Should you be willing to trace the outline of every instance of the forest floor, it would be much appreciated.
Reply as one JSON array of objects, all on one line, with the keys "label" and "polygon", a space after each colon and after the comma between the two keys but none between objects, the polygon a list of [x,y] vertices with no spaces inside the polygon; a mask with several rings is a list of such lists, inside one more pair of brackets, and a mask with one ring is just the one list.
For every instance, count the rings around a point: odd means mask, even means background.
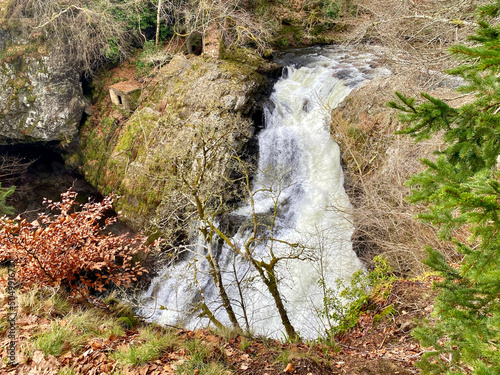
[{"label": "forest floor", "polygon": [[161,327],[135,319],[131,313],[113,298],[105,300],[94,299],[84,304],[69,304],[65,297],[52,290],[34,288],[17,292],[16,345],[17,365],[9,365],[6,352],[11,340],[8,336],[9,325],[7,321],[8,296],[6,291],[8,275],[0,276],[1,303],[0,319],[0,374],[67,375],[85,374],[144,375],[173,374],[266,374],[270,375],[283,373],[311,375],[332,374],[371,375],[418,374],[415,364],[426,350],[410,334],[417,323],[431,316],[435,294],[432,288],[433,277],[416,280],[396,280],[386,297],[371,300],[355,327],[342,337],[336,337],[332,342],[310,341],[290,343],[258,337],[249,337],[230,332],[220,332],[209,330],[190,331],[171,327]]}]

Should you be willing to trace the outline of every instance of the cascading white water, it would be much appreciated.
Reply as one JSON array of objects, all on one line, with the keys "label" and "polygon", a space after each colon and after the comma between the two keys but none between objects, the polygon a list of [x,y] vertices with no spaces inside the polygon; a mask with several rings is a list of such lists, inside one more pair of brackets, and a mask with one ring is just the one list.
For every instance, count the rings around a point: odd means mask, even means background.
[{"label": "cascading white water", "polygon": [[[271,98],[272,110],[265,110],[265,129],[259,134],[259,161],[253,189],[254,205],[249,203],[232,213],[244,222],[256,215],[260,218],[276,213],[272,236],[276,241],[263,241],[253,249],[254,257],[267,261],[270,257],[271,248],[275,255],[287,258],[279,261],[276,269],[280,279],[279,288],[292,324],[303,338],[317,338],[327,328],[317,313],[322,307],[323,293],[317,282],[321,278],[325,280],[327,287],[334,287],[337,279],[346,279],[363,266],[352,250],[350,239],[354,229],[349,216],[350,203],[344,190],[339,147],[331,138],[329,132],[330,113],[348,94],[355,86],[369,77],[373,70],[369,65],[370,55],[355,57],[327,50],[296,59],[305,61],[302,67],[287,67],[283,78],[275,84]],[[151,314],[151,308],[163,306],[155,311],[151,319],[160,323],[183,324],[191,329],[209,322],[191,315],[190,308],[201,296],[220,321],[228,324],[228,319],[220,303],[213,280],[208,275],[209,267],[203,255],[204,247],[200,242],[198,249],[199,254],[165,269],[153,282],[146,295],[156,297],[141,313],[146,316]],[[224,271],[223,280],[240,320],[243,316],[243,309],[239,301],[242,294],[250,327],[254,333],[275,337],[282,337],[284,330],[272,297],[250,264],[224,245],[219,256],[219,262]],[[243,225],[231,241],[242,246],[249,234]],[[241,291],[237,288],[236,278],[244,287]],[[301,244],[294,248],[289,244]]]}]

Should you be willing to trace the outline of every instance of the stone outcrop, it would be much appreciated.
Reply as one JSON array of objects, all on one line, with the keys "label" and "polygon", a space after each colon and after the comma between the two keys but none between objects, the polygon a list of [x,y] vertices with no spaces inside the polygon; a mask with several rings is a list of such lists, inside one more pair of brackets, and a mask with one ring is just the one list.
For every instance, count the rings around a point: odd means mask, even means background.
[{"label": "stone outcrop", "polygon": [[[264,68],[258,64],[247,64],[202,57],[177,56],[159,72],[155,79],[143,87],[141,103],[134,113],[126,120],[110,114],[101,118],[93,117],[82,129],[79,162],[86,179],[104,193],[117,192],[122,196],[118,203],[118,207],[132,226],[138,229],[149,228],[172,228],[167,222],[170,216],[177,222],[186,217],[190,204],[186,199],[190,191],[181,181],[182,177],[188,178],[199,169],[203,145],[218,140],[216,157],[212,159],[199,192],[206,199],[212,193],[224,190],[225,178],[235,174],[230,159],[232,150],[243,154],[255,132],[251,116],[257,102],[269,86],[269,81],[261,72],[266,69],[273,70],[276,66]],[[224,202],[235,202],[236,189],[222,193]],[[103,109],[110,106],[108,95],[97,111],[104,113]],[[72,156],[68,162],[74,162],[77,156]]]},{"label": "stone outcrop", "polygon": [[42,47],[26,44],[13,43],[8,31],[4,30],[0,27],[0,144],[8,144],[55,141],[69,142],[77,135],[82,116],[86,106],[80,80],[80,72],[69,63],[64,66],[54,64],[52,59],[39,51]]}]

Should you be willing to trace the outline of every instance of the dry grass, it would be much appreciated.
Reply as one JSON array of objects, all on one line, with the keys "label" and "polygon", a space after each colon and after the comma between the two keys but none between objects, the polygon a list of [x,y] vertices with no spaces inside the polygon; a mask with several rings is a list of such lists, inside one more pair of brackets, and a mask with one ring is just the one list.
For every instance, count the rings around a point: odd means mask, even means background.
[{"label": "dry grass", "polygon": [[440,84],[442,77],[436,76],[435,72],[441,72],[456,66],[459,62],[447,53],[447,48],[454,44],[461,43],[467,43],[467,36],[472,34],[477,26],[474,12],[477,6],[486,3],[486,0],[369,0],[342,0],[352,3],[351,8],[356,10],[348,14],[344,13],[337,23],[342,32],[336,34],[335,39],[341,43],[363,45],[368,44],[380,46],[385,54],[395,76],[405,77],[404,85],[398,87],[399,92],[404,88],[427,91]]},{"label": "dry grass", "polygon": [[[340,144],[346,166],[346,188],[353,204],[353,214],[356,230],[353,239],[354,247],[358,255],[369,265],[375,255],[384,254],[399,275],[414,275],[422,273],[425,269],[422,262],[426,255],[423,247],[428,246],[438,249],[451,258],[456,255],[452,247],[437,238],[436,229],[415,219],[416,213],[421,212],[422,207],[410,205],[405,199],[411,190],[404,183],[409,177],[423,169],[418,159],[425,158],[434,158],[433,151],[440,147],[442,140],[437,136],[426,142],[415,144],[408,137],[393,135],[402,126],[397,120],[397,113],[385,106],[386,101],[393,99],[394,93],[400,84],[407,83],[405,77],[397,74],[386,78],[378,78],[351,94],[342,107],[333,111],[331,131],[335,140]],[[405,90],[412,93],[426,85],[426,80],[416,80]],[[451,97],[455,95],[452,90],[440,88],[434,94]]]},{"label": "dry grass", "polygon": [[[332,134],[341,147],[346,168],[346,187],[353,203],[353,214],[356,230],[353,239],[355,248],[359,256],[369,265],[374,255],[384,254],[398,273],[404,275],[420,274],[425,268],[421,261],[426,257],[424,248],[428,246],[438,249],[450,259],[458,256],[453,248],[437,238],[437,229],[414,218],[424,208],[411,205],[404,199],[411,191],[404,183],[412,175],[424,169],[418,159],[434,157],[433,151],[440,148],[441,142],[439,135],[424,143],[414,144],[409,137],[393,135],[403,125],[397,121],[397,112],[386,107],[385,103],[395,99],[394,92],[399,91],[406,95],[418,96],[420,92],[428,92],[432,95],[444,99],[452,105],[460,105],[471,98],[453,92],[457,80],[440,72],[455,66],[458,62],[448,54],[447,48],[456,43],[467,43],[466,36],[472,34],[476,26],[474,12],[475,6],[486,1],[455,0],[447,1],[408,0],[351,0],[351,8],[356,10],[355,14],[345,14],[338,24],[344,26],[344,31],[336,38],[340,41],[363,48],[364,44],[376,45],[382,57],[378,63],[392,70],[391,76],[374,80],[350,95],[342,107],[332,113]],[[466,236],[465,232],[456,236]]]},{"label": "dry grass", "polygon": [[415,51],[436,50],[447,44],[462,41],[475,27],[474,11],[476,6],[488,2],[483,0],[436,0],[432,1],[426,0],[351,0],[350,14],[343,13],[340,23],[346,26],[343,38],[351,43],[362,42],[369,42],[389,46],[408,51]]}]

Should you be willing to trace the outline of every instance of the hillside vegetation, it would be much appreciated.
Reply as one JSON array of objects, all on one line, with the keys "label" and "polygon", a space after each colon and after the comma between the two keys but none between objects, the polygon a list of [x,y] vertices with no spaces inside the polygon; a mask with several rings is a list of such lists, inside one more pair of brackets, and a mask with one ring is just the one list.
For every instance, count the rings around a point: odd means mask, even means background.
[{"label": "hillside vegetation", "polygon": [[[67,154],[67,165],[80,170],[102,192],[120,191],[125,216],[138,229],[147,231],[149,243],[144,237],[104,234],[104,229],[115,219],[105,218],[115,196],[74,210],[76,195],[70,191],[63,194],[60,202],[45,202],[53,211],[30,223],[13,215],[0,219],[0,259],[7,267],[0,281],[3,295],[1,315],[2,372],[21,374],[255,374],[460,374],[493,375],[500,372],[500,313],[498,221],[500,194],[498,165],[499,145],[498,55],[500,2],[455,0],[449,1],[344,0],[316,1],[252,1],[46,0],[0,1],[0,14],[10,39],[0,56],[2,63],[26,54],[46,52],[63,64],[71,60],[93,85],[93,112],[80,131],[80,148]],[[353,247],[368,268],[337,292],[325,287],[324,310],[315,312],[336,323],[316,340],[304,342],[282,316],[287,333],[282,341],[254,337],[248,326],[223,327],[206,304],[200,303],[199,313],[208,317],[215,328],[190,332],[181,327],[161,327],[141,321],[133,312],[138,294],[159,263],[173,262],[185,250],[193,217],[201,221],[200,231],[207,243],[218,237],[230,245],[230,228],[213,224],[247,194],[252,172],[251,142],[258,99],[265,96],[265,86],[277,69],[266,60],[273,49],[333,42],[346,44],[360,51],[377,45],[391,76],[377,78],[356,90],[332,113],[331,135],[341,145],[355,228]],[[110,84],[129,79],[142,86],[143,94],[137,110],[132,113],[115,108],[106,96]],[[274,268],[278,258],[269,261],[249,259],[268,282],[279,309],[279,281]],[[231,313],[215,251],[206,246],[210,272],[224,302],[218,308]],[[16,364],[6,356],[12,340],[10,313],[16,311]],[[5,201],[13,191],[1,187],[0,208],[9,215],[13,212]],[[9,304],[14,286],[17,305]]]}]

